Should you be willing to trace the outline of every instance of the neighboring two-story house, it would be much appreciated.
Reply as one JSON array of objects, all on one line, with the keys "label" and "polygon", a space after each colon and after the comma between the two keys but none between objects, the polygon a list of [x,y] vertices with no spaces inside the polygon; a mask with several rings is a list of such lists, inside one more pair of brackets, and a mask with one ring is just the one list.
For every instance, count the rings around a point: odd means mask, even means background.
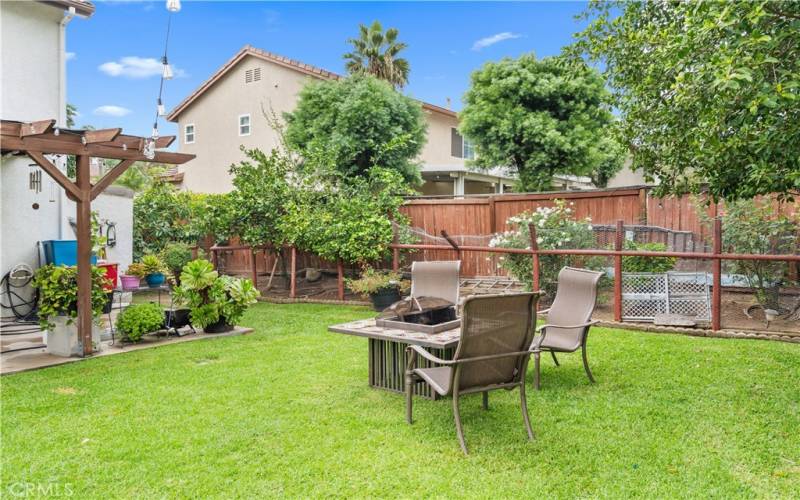
[{"label": "neighboring two-story house", "polygon": [[[197,192],[217,193],[233,189],[228,167],[244,158],[239,145],[267,150],[279,146],[279,136],[262,114],[265,110],[279,116],[294,109],[301,89],[311,79],[339,79],[340,75],[246,45],[241,50],[171,112],[168,119],[179,124],[179,147],[181,152],[195,154],[196,158],[171,175],[171,179],[185,189]],[[484,173],[469,171],[464,161],[474,156],[472,146],[458,132],[458,115],[454,111],[428,103],[422,103],[428,127],[427,141],[419,158],[424,184],[421,191],[427,195],[454,195],[503,192],[509,190],[515,180],[499,169]]]}]

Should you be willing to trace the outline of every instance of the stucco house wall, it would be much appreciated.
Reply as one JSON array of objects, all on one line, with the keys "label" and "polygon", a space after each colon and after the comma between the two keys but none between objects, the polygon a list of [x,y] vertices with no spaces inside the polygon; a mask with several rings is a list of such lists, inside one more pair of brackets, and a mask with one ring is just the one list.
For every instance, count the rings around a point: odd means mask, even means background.
[{"label": "stucco house wall", "polygon": [[[268,150],[279,145],[279,137],[263,114],[273,114],[282,120],[282,114],[295,108],[300,91],[310,80],[339,77],[334,74],[258,50],[246,47],[215,75],[192,96],[188,96],[189,104],[181,103],[170,115],[170,119],[179,123],[179,151],[198,156],[179,170],[183,173],[182,187],[195,192],[218,193],[231,191],[232,185],[228,169],[230,165],[243,159],[240,145]],[[417,160],[421,165],[464,169],[464,159],[452,155],[451,130],[459,125],[455,112],[423,103],[423,110],[428,127],[426,144]],[[250,114],[251,132],[246,136],[239,135],[239,116]],[[194,125],[194,143],[186,141],[186,125]],[[248,80],[248,71],[251,76],[260,71],[259,80]],[[256,55],[268,54],[267,59]]]},{"label": "stucco house wall", "polygon": [[[59,82],[64,66],[60,23],[64,11],[44,4],[32,2],[4,2],[0,3],[0,62],[2,66],[0,73],[0,118],[13,120],[65,119],[65,110]],[[42,175],[42,191],[37,193],[29,189],[28,177],[32,160],[25,156],[0,158],[0,275],[4,275],[16,265],[23,263],[35,268],[38,263],[37,241],[58,238],[62,191],[46,174]],[[0,313],[5,317],[8,313],[4,308]]]}]

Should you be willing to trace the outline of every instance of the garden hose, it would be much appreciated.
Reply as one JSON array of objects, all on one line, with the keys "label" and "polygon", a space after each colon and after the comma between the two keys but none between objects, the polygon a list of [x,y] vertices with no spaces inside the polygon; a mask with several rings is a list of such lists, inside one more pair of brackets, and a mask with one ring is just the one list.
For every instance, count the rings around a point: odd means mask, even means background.
[{"label": "garden hose", "polygon": [[[0,299],[0,305],[11,310],[14,315],[17,323],[36,323],[37,319],[38,290],[35,290],[32,297],[27,300],[16,291],[26,287],[32,282],[34,275],[33,269],[26,264],[18,264],[3,276],[0,282],[2,286],[2,291],[0,291],[0,297],[6,296],[9,303],[3,303]],[[21,308],[28,308],[25,310],[20,311]]]}]

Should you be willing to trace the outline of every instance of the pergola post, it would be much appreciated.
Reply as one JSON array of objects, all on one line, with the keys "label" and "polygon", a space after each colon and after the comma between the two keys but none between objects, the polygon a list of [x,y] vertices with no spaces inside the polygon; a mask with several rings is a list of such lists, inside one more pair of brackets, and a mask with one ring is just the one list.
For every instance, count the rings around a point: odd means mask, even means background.
[{"label": "pergola post", "polygon": [[77,274],[78,294],[77,299],[78,320],[77,325],[79,338],[81,339],[84,356],[92,354],[92,306],[91,302],[92,288],[91,256],[92,252],[91,233],[91,194],[90,171],[90,157],[86,155],[77,155],[76,160],[76,184],[80,191],[80,197],[76,200],[77,242]]},{"label": "pergola post", "polygon": [[[93,349],[92,340],[92,322],[93,318],[91,305],[92,285],[91,256],[92,252],[91,201],[110,185],[136,161],[169,164],[182,164],[194,159],[195,155],[158,151],[151,155],[144,155],[144,147],[147,141],[154,141],[156,149],[168,147],[174,140],[175,136],[164,136],[154,139],[121,134],[120,128],[89,131],[85,130],[55,129],[55,119],[24,123],[4,119],[0,125],[0,154],[27,155],[59,185],[64,189],[68,198],[76,202],[77,272],[77,328],[83,355],[90,355]],[[71,155],[76,156],[76,181],[72,181],[47,158],[46,154]],[[90,175],[90,157],[121,160],[92,186]]]}]

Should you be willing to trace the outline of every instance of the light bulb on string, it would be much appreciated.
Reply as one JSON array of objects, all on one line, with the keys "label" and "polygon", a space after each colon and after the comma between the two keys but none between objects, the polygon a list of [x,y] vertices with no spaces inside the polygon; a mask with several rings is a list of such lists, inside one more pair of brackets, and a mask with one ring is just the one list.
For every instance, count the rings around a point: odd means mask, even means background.
[{"label": "light bulb on string", "polygon": [[168,63],[166,57],[162,58],[163,64],[163,71],[162,76],[164,80],[170,80],[174,77],[173,72],[171,67]]},{"label": "light bulb on string", "polygon": [[157,102],[157,111],[159,116],[164,116],[165,114],[165,108],[161,99],[159,98]]},{"label": "light bulb on string", "polygon": [[145,142],[143,150],[143,154],[147,159],[151,160],[155,158],[155,139],[149,137]]},{"label": "light bulb on string", "polygon": [[169,12],[175,13],[180,11],[181,7],[181,5],[180,0],[167,0],[166,3],[166,7]]}]

